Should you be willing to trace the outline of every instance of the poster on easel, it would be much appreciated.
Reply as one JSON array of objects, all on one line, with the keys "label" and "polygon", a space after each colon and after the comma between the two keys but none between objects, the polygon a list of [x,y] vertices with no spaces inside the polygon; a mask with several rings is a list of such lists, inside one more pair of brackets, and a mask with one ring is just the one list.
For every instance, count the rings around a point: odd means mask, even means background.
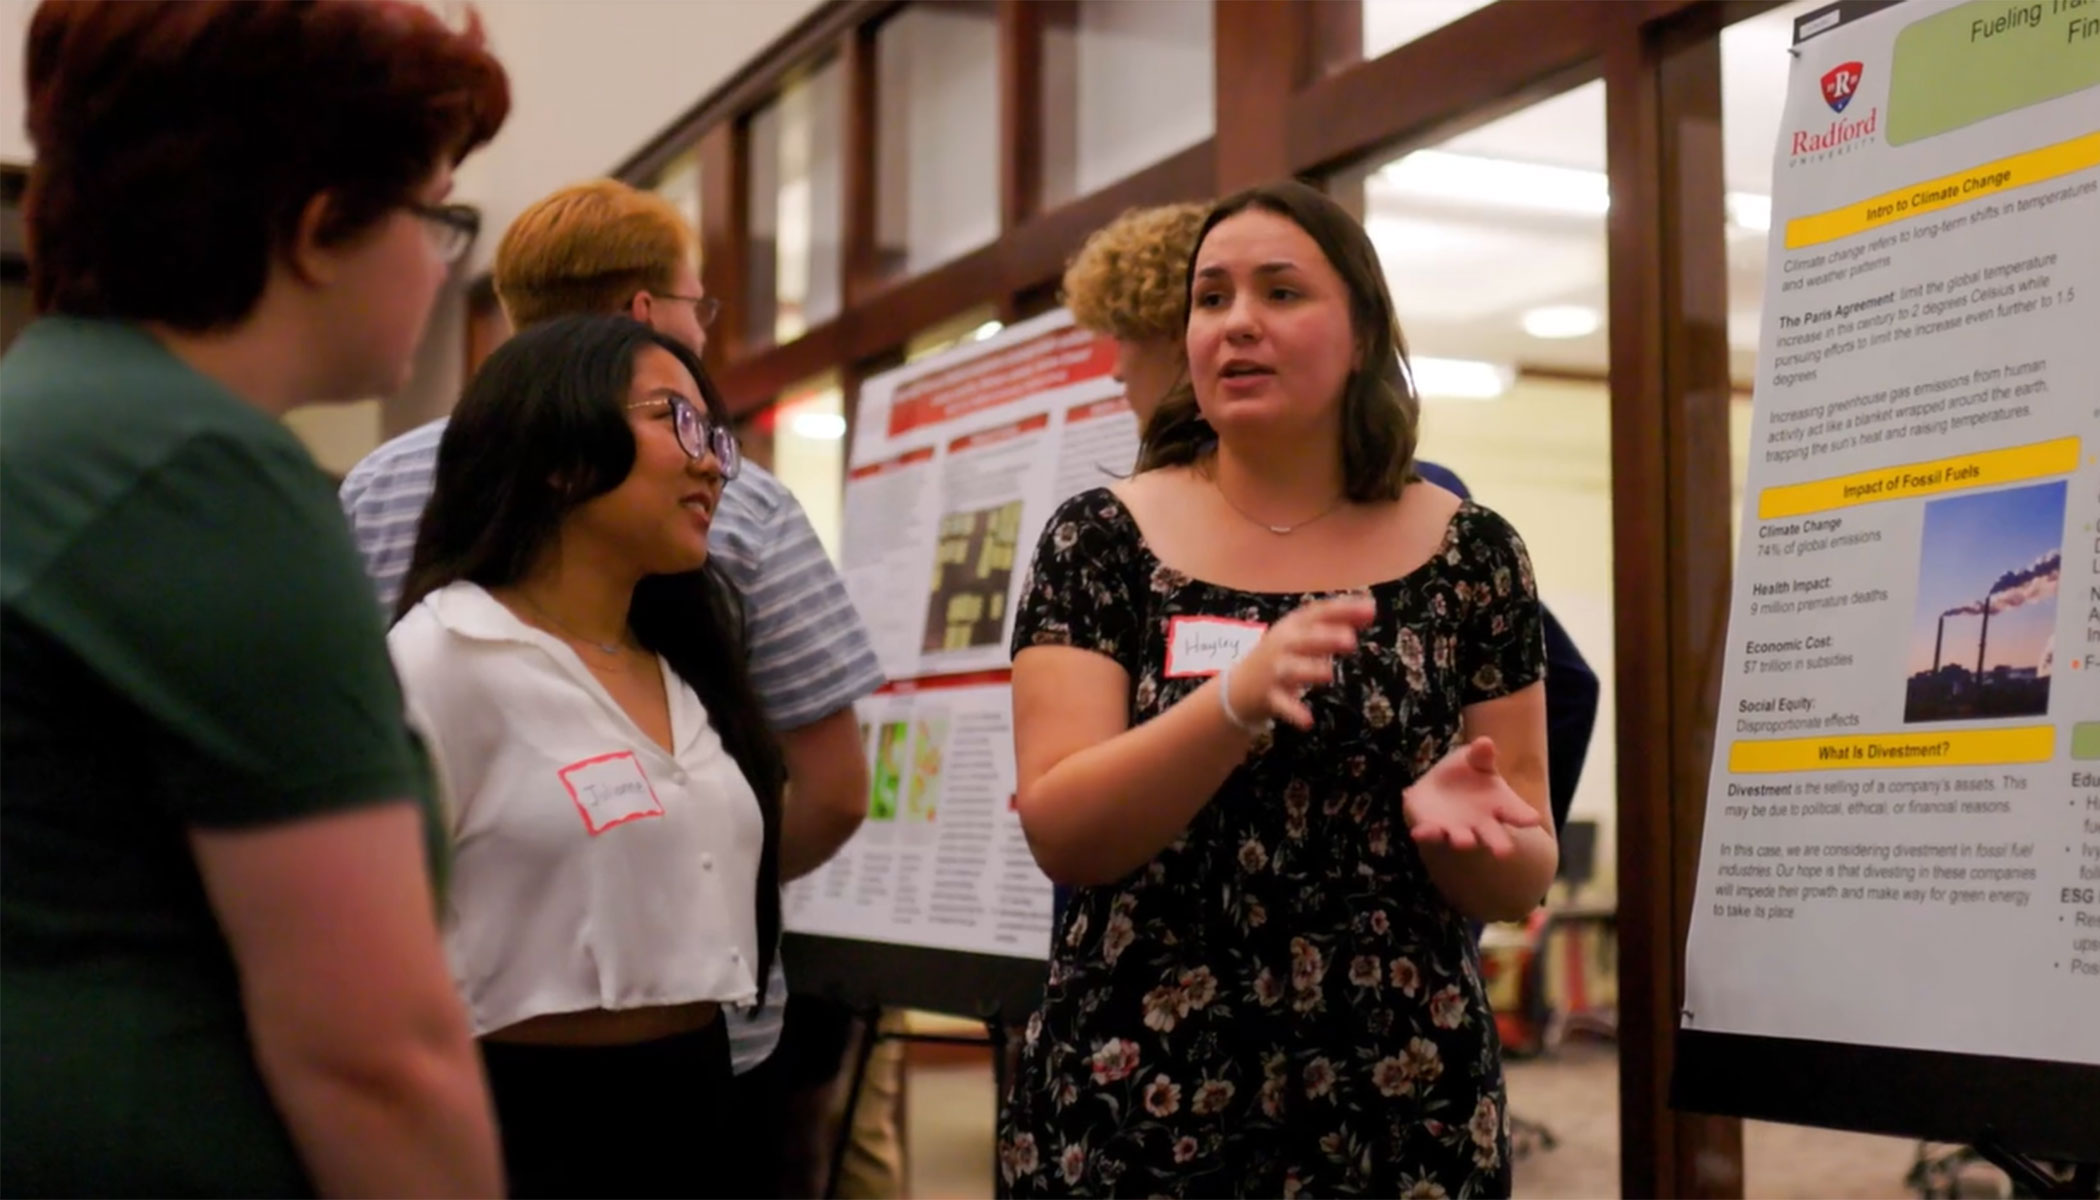
[{"label": "poster on easel", "polygon": [[1053,887],[1034,862],[1015,810],[1009,643],[1014,611],[1037,539],[1048,517],[1070,496],[1129,474],[1136,455],[1139,429],[1113,375],[1114,343],[1076,327],[1060,310],[1010,328],[997,335],[871,378],[861,386],[844,496],[842,574],[890,683],[857,707],[871,782],[866,823],[830,862],[786,889],[784,924],[793,934],[880,946],[1015,959],[1037,973],[1048,963]]},{"label": "poster on easel", "polygon": [[1835,5],[1799,20],[1775,179],[1750,455],[1717,734],[1687,954],[1675,1097],[1684,1108],[1965,1141],[1988,1135],[2037,1155],[2100,1160],[2100,696],[2100,1],[1909,0],[1892,6]]}]

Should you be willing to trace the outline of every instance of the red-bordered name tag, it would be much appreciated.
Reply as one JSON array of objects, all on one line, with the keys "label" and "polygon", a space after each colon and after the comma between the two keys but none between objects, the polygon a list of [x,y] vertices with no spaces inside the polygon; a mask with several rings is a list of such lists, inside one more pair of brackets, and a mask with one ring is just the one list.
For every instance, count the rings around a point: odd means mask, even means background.
[{"label": "red-bordered name tag", "polygon": [[1213,617],[1176,617],[1169,620],[1165,673],[1166,678],[1206,677],[1215,675],[1246,656],[1260,640],[1267,628],[1266,623]]},{"label": "red-bordered name tag", "polygon": [[631,751],[620,751],[582,760],[559,769],[558,775],[572,798],[589,834],[594,837],[614,827],[631,821],[664,815],[664,811],[640,763]]}]

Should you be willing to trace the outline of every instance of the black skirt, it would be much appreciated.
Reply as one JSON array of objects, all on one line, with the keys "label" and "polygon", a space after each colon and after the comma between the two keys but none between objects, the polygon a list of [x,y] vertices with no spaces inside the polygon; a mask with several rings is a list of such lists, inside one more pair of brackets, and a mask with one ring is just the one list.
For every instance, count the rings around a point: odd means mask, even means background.
[{"label": "black skirt", "polygon": [[719,1017],[703,1030],[631,1045],[580,1047],[529,1045],[483,1041],[480,1045],[496,1110],[510,1194],[515,1197],[709,1197],[735,1194],[736,1173],[727,1167],[737,1151],[728,1142],[731,1067],[724,1021]]}]

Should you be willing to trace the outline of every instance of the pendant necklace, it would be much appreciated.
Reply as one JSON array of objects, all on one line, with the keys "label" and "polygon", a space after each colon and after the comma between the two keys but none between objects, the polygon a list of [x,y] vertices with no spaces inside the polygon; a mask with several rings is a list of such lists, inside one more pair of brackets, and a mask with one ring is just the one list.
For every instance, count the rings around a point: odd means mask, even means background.
[{"label": "pendant necklace", "polygon": [[1278,536],[1288,535],[1331,514],[1342,505],[1346,497],[1340,495],[1326,508],[1314,515],[1293,524],[1281,525],[1268,523],[1253,516],[1237,505],[1225,492],[1221,484],[1213,473],[1211,480],[1218,493],[1231,509],[1248,521]]},{"label": "pendant necklace", "polygon": [[579,634],[533,600],[520,589],[516,594],[535,613],[553,625],[560,632],[571,640],[588,646],[610,656],[620,655],[626,648],[621,642],[606,643]]}]

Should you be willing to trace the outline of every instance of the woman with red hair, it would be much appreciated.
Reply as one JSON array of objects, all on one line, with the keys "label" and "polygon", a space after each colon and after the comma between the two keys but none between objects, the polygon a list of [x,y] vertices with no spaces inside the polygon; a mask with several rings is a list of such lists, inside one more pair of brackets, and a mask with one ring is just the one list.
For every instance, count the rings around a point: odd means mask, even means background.
[{"label": "woman with red hair", "polygon": [[475,27],[454,31],[419,4],[357,2],[44,2],[26,36],[28,127],[37,151],[25,204],[37,319],[0,364],[0,655],[0,763],[5,834],[0,911],[0,1193],[494,1195],[502,1184],[487,1090],[439,942],[432,878],[442,837],[427,758],[408,731],[379,622],[327,479],[277,418],[293,406],[366,397],[401,385],[445,271],[473,239],[475,213],[446,201],[452,167],[494,135],[508,111],[507,81]]}]

